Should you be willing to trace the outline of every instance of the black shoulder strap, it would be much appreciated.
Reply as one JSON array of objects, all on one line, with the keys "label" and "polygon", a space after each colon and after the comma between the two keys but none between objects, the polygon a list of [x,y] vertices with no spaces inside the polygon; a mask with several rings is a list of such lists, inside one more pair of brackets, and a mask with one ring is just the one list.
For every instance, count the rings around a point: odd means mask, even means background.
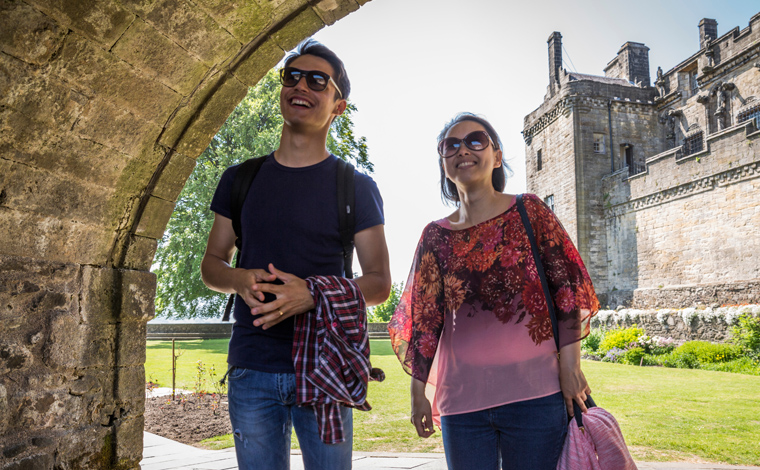
[{"label": "black shoulder strap", "polygon": [[[516,204],[531,244],[531,249],[546,299],[551,320],[554,337],[557,350],[559,353],[559,338],[558,323],[553,301],[550,293],[542,262],[541,261],[536,238],[528,217],[521,194],[516,196]],[[577,424],[580,429],[584,428],[581,409],[577,403],[573,400],[574,416]],[[585,402],[587,408],[595,407],[596,404],[589,393]]]},{"label": "black shoulder strap", "polygon": [[268,156],[251,158],[242,163],[238,169],[234,178],[231,190],[231,211],[233,228],[237,237],[236,246],[240,248],[239,241],[240,243],[242,238],[241,223],[241,216],[242,208],[255,176]]},{"label": "black shoulder strap", "polygon": [[337,173],[337,191],[339,222],[339,230],[343,249],[344,271],[346,278],[353,278],[352,262],[353,258],[354,244],[353,238],[355,227],[355,210],[354,166],[338,158]]},{"label": "black shoulder strap", "polygon": [[558,323],[553,301],[549,289],[535,236],[522,199],[522,194],[516,195],[516,204],[529,239],[533,256],[542,285],[548,308],[552,324],[552,329],[557,350],[559,353],[559,338]]},{"label": "black shoulder strap", "polygon": [[[232,223],[236,238],[235,244],[237,249],[235,265],[236,267],[240,265],[240,256],[242,244],[242,239],[241,218],[242,208],[255,176],[268,156],[251,158],[242,163],[238,169],[233,180],[231,191],[231,209]],[[225,322],[229,321],[231,312],[234,305],[235,294],[231,294],[228,299],[223,316],[222,321]]]}]

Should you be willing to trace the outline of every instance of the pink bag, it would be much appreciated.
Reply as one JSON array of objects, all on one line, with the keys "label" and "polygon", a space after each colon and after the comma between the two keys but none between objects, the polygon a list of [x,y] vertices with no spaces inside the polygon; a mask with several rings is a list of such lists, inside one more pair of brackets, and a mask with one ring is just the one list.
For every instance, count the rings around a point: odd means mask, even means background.
[{"label": "pink bag", "polygon": [[568,428],[568,432],[556,470],[638,470],[628,450],[616,419],[607,411],[598,407],[588,408],[588,412],[581,416],[580,409],[576,406],[576,417],[580,417],[581,423],[580,428],[578,423],[579,419],[571,419]]}]

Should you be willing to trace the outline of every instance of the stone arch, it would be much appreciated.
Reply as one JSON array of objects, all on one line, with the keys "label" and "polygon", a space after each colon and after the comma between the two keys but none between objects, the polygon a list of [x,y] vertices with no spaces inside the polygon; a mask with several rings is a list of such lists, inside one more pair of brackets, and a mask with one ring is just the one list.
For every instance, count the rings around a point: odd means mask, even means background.
[{"label": "stone arch", "polygon": [[239,2],[216,0],[13,0],[0,2],[0,332],[0,468],[138,468],[142,453],[144,393],[145,324],[153,315],[155,278],[148,270],[176,199],[201,152],[247,91],[298,42],[359,8],[369,0],[250,0]]}]

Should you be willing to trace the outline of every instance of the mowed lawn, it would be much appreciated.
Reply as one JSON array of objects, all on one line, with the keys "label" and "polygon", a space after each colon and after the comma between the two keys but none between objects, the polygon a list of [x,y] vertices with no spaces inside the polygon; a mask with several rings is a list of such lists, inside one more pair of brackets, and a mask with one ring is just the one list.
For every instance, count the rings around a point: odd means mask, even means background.
[{"label": "mowed lawn", "polygon": [[[703,461],[760,466],[760,377],[711,371],[652,367],[639,367],[583,360],[583,369],[590,383],[597,404],[612,412],[618,420],[634,458],[643,461]],[[372,366],[384,369],[387,378],[383,383],[370,383],[368,400],[374,409],[367,412],[354,412],[354,449],[358,451],[409,452],[443,452],[440,432],[428,439],[418,438],[409,421],[409,378],[400,367],[388,340],[372,340]],[[178,360],[178,388],[194,390],[197,373],[197,361],[201,360],[206,368],[213,364],[220,378],[226,368],[226,340],[175,342],[184,352]],[[164,386],[171,385],[171,342],[148,341],[145,377]],[[231,437],[225,436],[207,444],[217,448],[233,445]],[[215,391],[206,373],[206,390]]]}]

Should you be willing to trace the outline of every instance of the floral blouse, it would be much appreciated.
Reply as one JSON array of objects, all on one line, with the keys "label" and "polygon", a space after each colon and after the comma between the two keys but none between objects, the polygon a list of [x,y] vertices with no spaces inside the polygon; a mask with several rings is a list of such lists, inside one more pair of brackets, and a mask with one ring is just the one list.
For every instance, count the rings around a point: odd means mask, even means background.
[{"label": "floral blouse", "polygon": [[[548,308],[527,235],[514,201],[505,212],[487,221],[463,230],[452,230],[446,218],[431,223],[424,229],[402,297],[389,325],[392,346],[406,372],[435,389],[433,405],[444,415],[468,412],[549,395],[559,391],[559,367]],[[560,347],[580,340],[589,333],[589,319],[598,311],[599,305],[591,280],[577,250],[553,212],[535,195],[525,194],[523,200],[535,234],[558,320]]]}]

